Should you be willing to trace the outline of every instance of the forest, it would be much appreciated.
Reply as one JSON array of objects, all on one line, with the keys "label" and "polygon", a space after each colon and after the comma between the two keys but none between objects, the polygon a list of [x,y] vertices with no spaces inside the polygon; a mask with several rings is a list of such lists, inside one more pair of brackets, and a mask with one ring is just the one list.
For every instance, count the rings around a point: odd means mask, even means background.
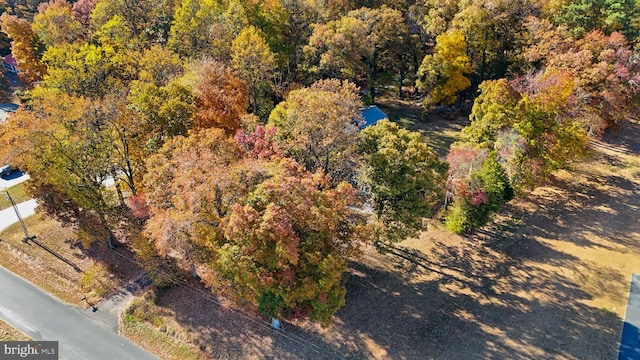
[{"label": "forest", "polygon": [[[129,246],[159,289],[178,282],[178,274],[195,273],[214,293],[223,295],[238,305],[275,318],[309,318],[326,324],[345,302],[344,272],[363,246],[373,244],[380,249],[421,232],[425,218],[436,217],[452,232],[463,233],[485,225],[503,204],[541,185],[554,172],[581,158],[590,139],[597,139],[607,129],[637,115],[640,86],[640,1],[634,0],[157,0],[1,1],[0,6],[4,50],[13,54],[27,89],[19,94],[22,107],[0,127],[0,158],[30,173],[28,190],[47,214],[74,228],[85,246]],[[444,159],[438,158],[424,135],[386,120],[362,129],[361,109],[382,95],[421,101],[424,113],[468,103],[470,123]]]}]

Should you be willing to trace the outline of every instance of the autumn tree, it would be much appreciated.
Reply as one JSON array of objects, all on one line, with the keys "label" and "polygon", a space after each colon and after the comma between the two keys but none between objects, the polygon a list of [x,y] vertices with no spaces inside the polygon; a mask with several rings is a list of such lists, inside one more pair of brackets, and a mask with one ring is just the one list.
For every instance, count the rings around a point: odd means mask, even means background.
[{"label": "autumn tree", "polygon": [[287,46],[286,48],[289,71],[296,75],[298,67],[302,62],[304,58],[303,47],[308,43],[308,39],[311,35],[312,31],[311,26],[319,16],[318,7],[309,2],[293,0],[286,0],[281,3],[287,13],[288,18],[286,24],[287,28],[283,33],[284,41]]},{"label": "autumn tree", "polygon": [[359,121],[361,117],[359,110],[360,104],[356,86],[346,81],[342,82],[336,79],[319,81],[307,88],[291,91],[284,102],[277,105],[270,115],[268,125],[277,128],[277,140],[285,155],[294,158],[309,171],[314,172],[321,168],[336,182],[349,179],[354,170],[354,164],[357,159],[357,134],[359,130]]},{"label": "autumn tree", "polygon": [[480,86],[481,94],[474,103],[471,115],[471,124],[462,131],[467,141],[498,152],[498,159],[505,168],[514,188],[533,187],[541,183],[553,171],[580,157],[586,144],[586,130],[568,114],[571,104],[571,97],[574,86],[571,76],[566,73],[541,73],[530,81],[528,86],[520,85],[516,79],[512,84],[503,79],[495,81],[486,81]]},{"label": "autumn tree", "polygon": [[242,31],[232,43],[232,64],[238,75],[242,79],[247,83],[250,96],[249,103],[251,112],[260,115],[270,110],[270,107],[263,107],[260,103],[267,99],[260,95],[269,93],[269,88],[272,83],[273,73],[276,67],[274,55],[262,36],[259,30],[251,26]]},{"label": "autumn tree", "polygon": [[84,30],[82,24],[76,19],[72,10],[72,6],[65,0],[51,0],[50,2],[41,4],[38,8],[38,13],[34,18],[32,25],[32,29],[44,46],[49,46],[59,44],[71,43],[81,38],[84,34]]},{"label": "autumn tree", "polygon": [[463,6],[459,0],[424,0],[417,2],[413,9],[420,15],[418,21],[428,35],[433,38],[446,32],[451,27],[451,23],[455,16],[460,10],[460,6]]},{"label": "autumn tree", "polygon": [[370,197],[377,218],[384,226],[384,235],[377,241],[400,241],[409,236],[414,236],[423,229],[422,218],[431,216],[431,210],[435,203],[442,198],[447,168],[446,164],[438,160],[434,152],[427,144],[420,133],[402,129],[398,125],[383,119],[375,125],[365,128],[359,135],[359,150],[362,155],[362,168],[359,175],[358,183],[365,188]]},{"label": "autumn tree", "polygon": [[89,28],[90,18],[91,14],[98,0],[78,0],[73,4],[72,8],[75,19],[81,23],[85,28]]},{"label": "autumn tree", "polygon": [[466,141],[477,144],[492,143],[496,141],[496,136],[499,130],[512,125],[516,117],[516,105],[521,96],[505,78],[493,81],[486,81],[479,85],[479,94],[475,99],[470,117],[471,125],[464,128],[463,132]]},{"label": "autumn tree", "polygon": [[[446,9],[441,9],[444,13],[441,23],[437,24],[438,31],[445,31],[454,30],[463,32],[468,47],[466,52],[470,59],[474,75],[474,84],[486,79],[495,79],[505,76],[510,66],[516,59],[521,38],[524,29],[522,25],[526,17],[535,14],[539,11],[536,2],[527,0],[471,0],[469,1],[460,1],[454,6],[450,1],[446,1]],[[449,23],[447,22],[456,5],[459,8]],[[437,3],[430,8],[440,12],[437,5],[438,1],[434,1]]]},{"label": "autumn tree", "polygon": [[279,0],[247,1],[240,0],[230,0],[230,3],[237,1],[243,4],[249,25],[260,29],[263,37],[276,57],[276,63],[280,65],[284,64],[286,60],[280,56],[286,56],[289,50],[290,44],[287,44],[284,36],[288,28],[289,15],[287,9],[283,6],[283,2]]},{"label": "autumn tree", "polygon": [[277,133],[277,129],[274,127],[265,127],[259,124],[258,123],[253,131],[245,131],[245,129],[238,129],[234,137],[234,138],[245,154],[245,156],[249,156],[258,159],[268,159],[274,157],[283,158],[283,152],[278,145],[276,137]]},{"label": "autumn tree", "polygon": [[95,113],[100,115],[104,122],[103,135],[111,152],[110,161],[110,173],[121,205],[125,205],[125,197],[122,193],[126,191],[129,196],[136,196],[142,187],[142,177],[145,171],[145,160],[148,154],[145,141],[147,133],[140,133],[144,128],[138,123],[139,119],[131,108],[126,95],[121,93],[112,93],[99,100],[96,105]]},{"label": "autumn tree", "polygon": [[465,75],[471,73],[470,59],[466,54],[466,43],[461,32],[456,31],[439,35],[436,39],[435,53],[426,55],[418,71],[418,79],[417,84],[419,89],[429,92],[423,102],[423,106],[427,109],[435,105],[448,105],[452,104],[456,101],[458,93],[471,85],[470,80]]},{"label": "autumn tree", "polygon": [[91,27],[96,30],[101,28],[109,22],[113,22],[114,18],[121,20],[120,24],[130,32],[129,44],[133,46],[145,47],[149,47],[156,44],[165,44],[167,41],[170,25],[173,18],[173,0],[140,0],[136,1],[122,0],[98,0],[93,9],[91,16]]},{"label": "autumn tree", "polygon": [[367,25],[363,20],[352,17],[344,16],[338,20],[313,25],[313,32],[309,39],[309,43],[304,48],[304,53],[306,57],[306,70],[320,78],[325,77],[345,79],[355,82],[358,78],[365,77],[368,72],[367,65],[367,59],[371,59],[374,51],[373,44],[366,41],[368,30]]},{"label": "autumn tree", "polygon": [[209,46],[204,50],[209,54],[216,60],[231,66],[232,50],[232,43],[244,29],[248,28],[251,24],[246,7],[246,1],[242,0],[229,0],[224,7],[220,9],[220,14],[216,16],[216,20],[209,24],[207,41],[209,42]]},{"label": "autumn tree", "polygon": [[209,62],[200,69],[199,80],[197,84],[195,100],[196,110],[194,116],[194,125],[198,128],[218,127],[222,129],[229,135],[233,135],[240,126],[240,119],[247,109],[247,95],[248,91],[246,83],[236,75],[232,69],[226,67],[220,63],[214,62]]},{"label": "autumn tree", "polygon": [[110,247],[113,246],[112,224],[110,220],[114,207],[119,206],[112,191],[107,190],[104,182],[112,173],[111,147],[104,135],[105,122],[100,113],[95,111],[95,106],[90,99],[72,97],[54,90],[38,90],[33,92],[30,104],[31,111],[21,110],[9,121],[3,135],[3,140],[14,148],[14,158],[21,168],[27,171],[36,179],[29,191],[42,203],[49,214],[78,226],[81,237],[89,242],[98,238],[107,240]]},{"label": "autumn tree", "polygon": [[497,211],[501,205],[512,199],[514,194],[505,170],[498,161],[496,151],[490,152],[488,150],[467,145],[454,145],[451,149],[446,160],[450,166],[447,182],[447,202],[453,201],[453,206],[449,207],[445,219],[445,224],[447,228],[456,233],[478,228],[486,224],[490,219],[491,215]]},{"label": "autumn tree", "polygon": [[169,33],[167,45],[171,50],[183,56],[196,56],[205,52],[210,45],[209,36],[209,27],[215,25],[215,16],[218,11],[218,2],[214,0],[183,0],[178,3],[179,7],[176,9]]},{"label": "autumn tree", "polygon": [[40,59],[39,53],[40,45],[37,38],[28,21],[6,13],[0,15],[0,26],[2,30],[11,40],[12,53],[17,62],[18,67],[20,70],[20,75],[29,83],[42,80],[47,71],[47,67]]},{"label": "autumn tree", "polygon": [[329,178],[320,173],[312,174],[290,159],[273,158],[267,161],[244,156],[234,139],[227,138],[221,129],[205,129],[186,138],[176,137],[169,141],[158,154],[150,158],[148,165],[149,172],[145,179],[151,216],[146,231],[154,239],[159,250],[177,259],[181,266],[195,270],[214,291],[226,294],[240,306],[250,307],[270,316],[306,316],[327,323],[337,309],[344,304],[345,290],[340,279],[346,268],[345,257],[355,251],[362,231],[346,207],[352,200],[353,188],[344,183],[335,188],[328,187]]},{"label": "autumn tree", "polygon": [[637,19],[640,9],[637,3],[631,0],[575,0],[571,1],[564,1],[554,8],[548,9],[548,13],[551,19],[557,24],[565,25],[572,36],[576,38],[580,38],[592,31],[597,29],[607,34],[614,32],[618,32],[622,33],[630,39],[636,38],[640,29]]},{"label": "autumn tree", "polygon": [[178,260],[179,267],[194,269],[195,265],[204,261],[200,247],[195,235],[200,233],[199,229],[206,225],[210,232],[213,227],[222,225],[222,220],[229,215],[233,204],[250,190],[261,177],[260,167],[256,166],[254,171],[240,166],[231,166],[239,161],[241,152],[233,139],[227,137],[221,129],[210,128],[197,132],[188,137],[178,136],[168,139],[162,148],[147,160],[147,173],[144,178],[144,191],[151,216],[147,224],[147,235],[154,240],[161,255],[169,255]]},{"label": "autumn tree", "polygon": [[183,62],[176,54],[165,48],[158,45],[155,45],[145,50],[138,62],[139,69],[138,76],[138,80],[149,82],[151,82],[158,86],[163,86],[175,78],[183,74],[184,70]]},{"label": "autumn tree", "polygon": [[375,102],[375,91],[377,83],[385,72],[391,72],[395,75],[403,70],[402,63],[406,64],[408,60],[406,56],[410,52],[408,48],[410,44],[409,31],[401,12],[383,5],[382,7],[377,9],[361,8],[357,10],[350,11],[347,16],[353,18],[363,21],[367,29],[366,38],[359,41],[369,44],[372,48],[372,52],[370,58],[365,59],[367,74],[366,78],[369,90],[369,102]]},{"label": "autumn tree", "polygon": [[341,279],[347,267],[346,257],[356,251],[359,241],[359,227],[350,221],[351,212],[346,206],[353,202],[354,189],[345,182],[333,189],[328,186],[330,179],[321,173],[311,174],[288,158],[276,165],[278,169],[274,175],[256,187],[247,197],[246,202],[234,206],[225,231],[225,241],[216,253],[215,262],[219,276],[218,281],[223,288],[237,286],[250,303],[257,303],[258,310],[266,315],[274,317],[308,316],[323,323],[328,323],[335,312],[344,305],[345,289]]},{"label": "autumn tree", "polygon": [[635,60],[637,55],[622,34],[615,32],[608,36],[597,29],[578,40],[572,40],[564,30],[555,28],[545,21],[532,18],[527,23],[530,39],[530,44],[523,53],[524,58],[547,72],[567,73],[572,76],[574,85],[573,105],[570,109],[574,118],[581,122],[590,135],[599,136],[606,128],[627,118],[634,107],[640,89],[637,85],[640,81],[640,62]]},{"label": "autumn tree", "polygon": [[369,91],[369,101],[374,102],[377,83],[386,75],[390,73],[403,79],[406,75],[408,58],[411,52],[409,30],[400,11],[384,6],[380,8],[368,8],[364,7],[350,12],[338,20],[323,24],[314,24],[314,30],[304,51],[308,57],[308,69],[313,73],[323,76],[337,77],[354,81],[365,80]]},{"label": "autumn tree", "polygon": [[135,60],[129,52],[117,51],[112,45],[97,45],[86,43],[73,43],[49,47],[43,55],[42,62],[47,65],[48,71],[42,82],[46,87],[58,89],[69,94],[97,98],[101,97],[110,92],[127,87],[128,83],[136,78],[137,72]]},{"label": "autumn tree", "polygon": [[158,86],[152,82],[140,81],[132,81],[128,99],[132,112],[137,121],[130,129],[139,135],[142,139],[146,139],[144,146],[147,152],[153,152],[161,147],[168,138],[179,135],[186,135],[189,129],[193,128],[193,115],[195,111],[195,99],[191,88],[182,83],[180,79],[173,79],[163,86]]}]

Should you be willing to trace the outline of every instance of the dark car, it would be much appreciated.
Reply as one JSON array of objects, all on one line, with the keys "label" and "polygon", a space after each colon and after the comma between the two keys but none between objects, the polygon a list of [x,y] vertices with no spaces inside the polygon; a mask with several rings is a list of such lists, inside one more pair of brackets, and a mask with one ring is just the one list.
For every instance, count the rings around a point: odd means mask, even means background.
[{"label": "dark car", "polygon": [[0,176],[5,176],[9,175],[12,171],[12,169],[11,165],[7,165],[0,167]]}]

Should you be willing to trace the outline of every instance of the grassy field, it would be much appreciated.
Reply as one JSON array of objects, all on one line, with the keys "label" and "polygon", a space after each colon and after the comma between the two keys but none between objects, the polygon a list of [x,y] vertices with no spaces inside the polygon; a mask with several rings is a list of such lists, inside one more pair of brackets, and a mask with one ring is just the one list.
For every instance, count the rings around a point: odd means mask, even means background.
[{"label": "grassy field", "polygon": [[[615,359],[625,311],[631,273],[640,273],[640,123],[630,122],[593,143],[589,158],[555,174],[548,184],[533,191],[527,197],[507,204],[491,224],[471,234],[457,236],[443,229],[437,221],[432,221],[419,238],[406,240],[384,255],[368,247],[363,256],[351,262],[346,279],[347,294],[346,305],[337,313],[333,325],[324,328],[308,322],[284,323],[284,332],[271,329],[266,318],[233,310],[196,282],[191,281],[162,292],[153,300],[138,298],[123,314],[120,324],[122,333],[166,358],[323,359]],[[69,302],[77,302],[81,290],[77,284],[79,275],[66,265],[57,263],[43,251],[21,243],[19,228],[13,227],[0,234],[0,263]],[[448,144],[459,139],[459,131],[467,121],[462,118],[423,117],[418,107],[401,110],[406,104],[383,101],[381,106],[394,120],[425,132],[439,156],[445,157]],[[30,217],[27,226],[51,246],[84,269],[94,264],[75,242],[71,232],[44,218]]]},{"label": "grassy field", "polygon": [[394,98],[383,98],[379,99],[377,106],[388,115],[389,119],[410,130],[422,132],[427,139],[428,144],[432,147],[438,156],[443,159],[446,157],[449,147],[452,143],[461,139],[461,129],[469,123],[467,114],[463,112],[435,114],[424,114],[420,105],[409,101],[405,101]]},{"label": "grassy field", "polygon": [[[24,219],[30,234],[36,235],[38,241],[68,260],[85,273],[79,272],[71,266],[32,243],[26,244],[22,242],[24,236],[21,227],[17,223],[0,232],[0,265],[4,267],[58,298],[68,303],[87,307],[86,301],[80,299],[84,296],[94,297],[91,301],[96,302],[100,300],[95,294],[108,295],[118,284],[128,280],[129,276],[140,270],[136,267],[131,271],[130,259],[124,259],[114,251],[110,253],[103,244],[87,250],[82,248],[76,238],[72,229],[68,227],[63,227],[56,221],[39,214]],[[98,275],[104,277],[98,281],[93,281],[89,277]],[[97,288],[95,284],[109,284],[110,288]],[[95,271],[102,268],[107,271]],[[85,284],[84,289],[80,284]]]},{"label": "grassy field", "polygon": [[[25,182],[12,186],[6,189],[17,204],[26,201],[31,198],[25,193]],[[4,191],[0,195],[0,210],[6,209],[11,206],[10,202],[6,197]]]},{"label": "grassy field", "polygon": [[[508,203],[491,224],[473,233],[462,236],[452,235],[435,220],[417,239],[408,239],[386,254],[380,254],[370,247],[361,258],[352,261],[346,279],[347,292],[346,305],[336,315],[334,324],[326,328],[307,322],[285,323],[283,332],[270,329],[267,320],[251,314],[238,313],[224,306],[204,289],[194,293],[192,283],[164,291],[147,310],[164,320],[146,319],[146,326],[162,329],[169,322],[176,341],[200,348],[209,358],[366,359],[615,359],[625,311],[631,273],[640,273],[640,222],[638,217],[640,190],[640,123],[627,123],[620,131],[607,133],[602,141],[594,143],[590,156],[570,169],[558,172],[548,184],[533,191],[526,198]],[[437,120],[435,124],[417,118],[415,126],[438,139],[438,127],[443,130],[439,141],[444,146],[458,138],[454,134],[464,121]]]}]

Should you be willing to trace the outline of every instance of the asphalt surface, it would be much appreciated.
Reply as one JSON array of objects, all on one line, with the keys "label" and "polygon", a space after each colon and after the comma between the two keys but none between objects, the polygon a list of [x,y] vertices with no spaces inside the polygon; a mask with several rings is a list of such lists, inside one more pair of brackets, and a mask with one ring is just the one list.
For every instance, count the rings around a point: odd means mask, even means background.
[{"label": "asphalt surface", "polygon": [[58,341],[60,359],[71,360],[134,360],[159,359],[131,342],[115,333],[107,326],[99,321],[90,318],[86,310],[64,304],[3,268],[0,266],[0,318],[35,340],[48,341]]},{"label": "asphalt surface", "polygon": [[634,274],[632,276],[629,298],[626,315],[620,342],[620,347],[618,355],[618,360],[640,360],[640,275]]},{"label": "asphalt surface", "polygon": [[[19,170],[15,170],[8,175],[0,177],[0,189],[8,188],[14,185],[16,185],[30,179],[30,177],[28,174],[20,172]],[[1,167],[6,164],[0,164]]]},{"label": "asphalt surface", "polygon": [[[4,197],[5,195],[4,190],[10,187],[18,184],[30,179],[29,175],[18,171],[14,171],[7,176],[0,177],[0,196]],[[0,231],[1,231],[12,224],[18,221],[18,219],[14,209],[11,207],[0,211]],[[20,215],[25,218],[34,214],[37,206],[36,201],[32,199],[17,205]]]},{"label": "asphalt surface", "polygon": [[[12,206],[8,208],[0,211],[0,231],[13,224],[14,223],[18,222],[18,218]],[[17,205],[18,210],[20,214],[23,219],[34,214],[37,206],[36,200],[32,199],[21,203]],[[0,196],[4,196],[1,193]]]},{"label": "asphalt surface", "polygon": [[[117,334],[117,311],[119,306],[130,293],[125,290],[121,291],[119,295],[104,302],[96,312],[65,304],[1,267],[0,268],[0,318],[33,339],[43,341],[58,341],[60,358],[66,360],[141,360],[158,358]],[[29,179],[28,175],[14,171],[10,176],[0,179],[0,190]],[[19,220],[13,208],[0,211],[0,231]],[[30,200],[17,205],[21,216],[25,218],[34,214],[37,204],[35,200]]]}]

